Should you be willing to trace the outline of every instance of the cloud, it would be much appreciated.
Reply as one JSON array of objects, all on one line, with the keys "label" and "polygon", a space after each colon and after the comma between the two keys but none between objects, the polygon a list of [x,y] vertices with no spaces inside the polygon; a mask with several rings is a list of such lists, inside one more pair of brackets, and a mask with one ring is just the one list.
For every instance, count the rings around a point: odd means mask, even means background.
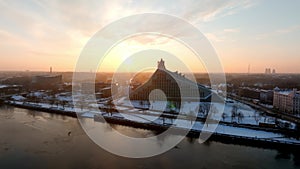
[{"label": "cloud", "polygon": [[300,25],[296,25],[298,26],[293,26],[283,29],[276,30],[275,32],[279,34],[285,34],[293,32],[300,30]]},{"label": "cloud", "polygon": [[238,33],[241,31],[237,28],[232,28],[230,29],[224,29],[224,32],[227,33]]},{"label": "cloud", "polygon": [[38,23],[47,23],[47,26],[52,26],[64,29],[73,29],[80,30],[83,34],[90,35],[91,31],[93,33],[105,25],[117,19],[134,14],[149,12],[155,12],[164,13],[177,16],[186,19],[191,22],[211,21],[212,20],[227,13],[231,13],[252,3],[254,1],[244,0],[193,0],[189,1],[183,0],[164,0],[166,1],[156,0],[151,1],[145,0],[134,1],[116,0],[107,1],[101,0],[91,0],[88,2],[81,0],[66,1],[54,0],[50,1],[46,0],[29,0],[27,1],[6,1],[1,3],[0,6],[5,9],[0,11],[2,19],[11,20],[4,26],[13,26],[28,30],[38,25]]},{"label": "cloud", "polygon": [[[57,57],[71,57],[72,54],[74,59],[78,56],[86,41],[100,29],[106,25],[120,18],[135,14],[151,12],[163,13],[177,16],[195,24],[205,22],[209,22],[224,16],[232,14],[242,9],[252,5],[254,1],[244,0],[192,0],[188,1],[184,0],[151,0],[132,0],[128,1],[124,0],[89,0],[88,2],[83,0],[28,0],[26,1],[20,0],[14,1],[0,1],[0,32],[1,41],[8,43],[10,47],[16,49],[9,51],[8,55],[12,56],[17,55],[21,52],[29,52],[28,56],[37,55],[52,59],[54,54]],[[146,38],[137,40],[143,43],[168,43],[168,39],[159,39],[154,42],[153,39]],[[209,38],[221,42],[223,39],[213,34],[208,34]],[[228,29],[223,31],[230,33],[238,30]],[[0,50],[1,55],[4,50]],[[142,21],[136,23],[138,24],[142,22]]]},{"label": "cloud", "polygon": [[168,38],[170,37],[165,37],[160,35],[150,34],[152,35],[148,34],[150,35],[135,36],[130,39],[128,43],[136,44],[135,43],[138,45],[161,45],[166,44],[172,40],[172,39]]},{"label": "cloud", "polygon": [[210,32],[204,33],[204,34],[210,41],[217,42],[222,42],[226,41],[227,42],[234,42],[236,41],[234,36],[232,36],[240,32],[240,29],[238,28],[227,28],[222,31]]},{"label": "cloud", "polygon": [[285,28],[272,31],[265,33],[260,34],[255,37],[256,40],[261,40],[276,36],[287,34],[298,31],[300,30],[300,25],[295,25],[297,26],[292,26]]},{"label": "cloud", "polygon": [[211,41],[218,42],[222,42],[225,40],[212,33],[206,33],[204,34],[207,38],[208,39]]}]

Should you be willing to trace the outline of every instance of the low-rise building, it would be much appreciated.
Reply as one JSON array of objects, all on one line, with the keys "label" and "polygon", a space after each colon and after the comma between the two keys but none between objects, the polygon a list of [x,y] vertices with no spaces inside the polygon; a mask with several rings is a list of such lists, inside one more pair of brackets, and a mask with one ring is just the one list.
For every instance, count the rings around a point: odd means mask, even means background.
[{"label": "low-rise building", "polygon": [[8,95],[11,95],[16,94],[21,92],[22,88],[22,86],[20,85],[0,85],[0,97]]},{"label": "low-rise building", "polygon": [[300,92],[296,90],[298,89],[294,89],[291,91],[282,91],[278,88],[275,88],[274,91],[273,107],[278,110],[286,113],[295,114],[300,114]]},{"label": "low-rise building", "polygon": [[244,97],[254,99],[258,99],[259,101],[260,97],[260,91],[259,89],[255,89],[247,87],[240,87],[238,93],[238,94],[240,97]]},{"label": "low-rise building", "polygon": [[267,104],[272,104],[273,102],[273,90],[268,90],[260,89],[245,87],[241,87],[240,86],[238,95],[241,97],[249,98],[252,99],[259,100],[259,102]]},{"label": "low-rise building", "polygon": [[263,103],[267,104],[271,104],[273,103],[273,99],[274,91],[272,90],[260,90],[260,102]]}]

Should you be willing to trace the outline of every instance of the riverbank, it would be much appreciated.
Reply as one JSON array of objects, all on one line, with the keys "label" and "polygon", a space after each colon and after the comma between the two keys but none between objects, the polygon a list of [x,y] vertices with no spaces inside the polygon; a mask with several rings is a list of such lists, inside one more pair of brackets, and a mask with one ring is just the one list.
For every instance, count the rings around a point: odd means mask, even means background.
[{"label": "riverbank", "polygon": [[[228,144],[232,144],[248,146],[252,146],[262,148],[276,149],[281,148],[300,148],[300,143],[295,143],[284,141],[275,141],[270,139],[256,138],[241,136],[231,135],[214,132],[209,139],[209,141],[215,141]],[[170,126],[171,125],[159,125],[155,123],[141,123],[121,118],[107,117],[107,116],[103,118],[95,116],[94,119],[95,121],[100,122],[112,124],[120,125],[137,128],[156,131],[159,133],[161,133],[167,130]],[[193,129],[192,129],[188,131],[187,137],[194,138],[198,139],[202,131]],[[186,129],[180,128],[176,128],[172,131],[176,133],[176,129],[179,132],[177,133],[181,133]]]},{"label": "riverbank", "polygon": [[[300,167],[300,155],[296,148],[285,149],[281,148],[277,149],[259,148],[252,146],[242,146],[237,143],[233,144],[222,143],[221,140],[217,141],[208,141],[203,144],[199,144],[197,139],[186,137],[172,149],[161,155],[148,158],[138,159],[131,159],[117,156],[110,153],[101,148],[90,139],[85,133],[76,119],[71,117],[51,114],[39,111],[35,111],[4,105],[0,109],[0,133],[1,137],[0,146],[0,168],[15,168],[30,169],[35,168],[54,169],[52,168],[60,169],[105,168],[120,168],[124,169],[143,168],[151,169],[160,168],[168,168],[177,169],[188,168],[192,169],[205,168],[220,168],[224,169],[241,168],[251,168],[294,169]],[[115,131],[128,135],[139,138],[156,134],[156,132],[118,125],[113,125]],[[84,121],[89,124],[97,124],[99,130],[106,129],[108,124],[95,122],[91,118]],[[121,140],[112,139],[111,142],[117,146],[121,144],[129,147],[133,147],[136,145],[129,143],[124,144]],[[137,151],[148,151],[147,147]],[[114,131],[106,130],[108,135]],[[71,135],[67,134],[71,131]]]},{"label": "riverbank", "polygon": [[62,115],[63,115],[71,117],[77,118],[76,112],[57,108],[58,107],[48,108],[43,107],[33,104],[19,104],[12,102],[5,102],[5,104],[16,107],[21,108],[32,110],[41,111],[51,113]]},{"label": "riverbank", "polygon": [[[212,135],[210,139],[211,140],[223,142],[229,144],[237,144],[253,146],[257,147],[274,148],[283,148],[300,147],[300,141],[295,139],[289,138],[279,134],[265,131],[261,131],[252,129],[247,129],[233,126],[219,125],[215,132]],[[121,115],[117,113],[113,115],[103,114],[95,114],[86,112],[88,113],[82,113],[83,117],[92,118],[96,121],[105,123],[116,124],[131,127],[138,128],[160,132],[167,130],[172,123],[168,123],[152,122],[153,123],[139,121],[137,118],[125,118]],[[55,107],[49,108],[27,103],[28,104],[20,104],[16,102],[6,102],[6,104],[21,108],[52,113],[57,114],[73,117],[77,119],[77,115],[75,111]],[[189,131],[187,136],[193,138],[198,138],[203,128],[203,124],[200,122],[196,122],[192,129]],[[176,125],[175,128],[179,131],[189,130],[182,124],[180,125]],[[102,116],[105,121],[101,120],[98,116]],[[182,120],[181,120],[181,123],[187,122]]]}]

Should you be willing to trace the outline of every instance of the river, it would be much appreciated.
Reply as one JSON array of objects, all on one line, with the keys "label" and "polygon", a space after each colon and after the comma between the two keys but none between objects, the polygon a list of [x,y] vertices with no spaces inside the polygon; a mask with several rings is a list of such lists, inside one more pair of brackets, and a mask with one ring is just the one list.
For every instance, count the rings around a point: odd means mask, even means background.
[{"label": "river", "polygon": [[[186,138],[174,148],[161,155],[149,158],[141,159],[131,159],[117,156],[109,153],[99,147],[85,134],[76,118],[17,108],[9,106],[2,106],[0,109],[0,169],[31,169],[35,168],[52,169],[54,168],[59,169],[120,169],[152,169],[150,168],[180,169],[184,168],[189,169],[216,169],[220,168],[225,169],[245,169],[264,168],[281,169],[300,168],[300,152],[293,150],[275,150],[229,144],[225,144],[220,142],[210,141],[203,144],[199,144],[196,139]],[[115,125],[114,128],[123,133],[136,136],[154,134],[150,131]],[[119,144],[120,140],[114,140],[115,144]]]}]

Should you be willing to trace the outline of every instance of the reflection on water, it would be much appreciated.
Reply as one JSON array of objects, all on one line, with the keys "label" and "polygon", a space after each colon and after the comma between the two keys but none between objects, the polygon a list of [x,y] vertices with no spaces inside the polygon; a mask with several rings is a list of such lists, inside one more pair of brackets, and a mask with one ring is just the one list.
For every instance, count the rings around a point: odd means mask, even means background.
[{"label": "reflection on water", "polygon": [[[98,147],[85,135],[78,122],[75,118],[40,112],[4,106],[3,105],[0,109],[0,169],[20,168],[24,169],[41,168],[51,168],[66,169],[70,168],[74,169],[93,168],[117,169],[118,168],[127,169],[137,168],[141,169],[156,168],[195,168],[199,169],[206,168],[222,168],[226,169],[239,168],[295,168],[300,167],[300,151],[294,150],[276,150],[262,149],[237,145],[232,145],[215,142],[207,142],[204,144],[199,144],[197,139],[187,138],[175,147],[166,153],[155,157],[144,159],[131,159],[119,157],[111,154]],[[113,125],[114,129],[131,136],[140,137],[147,137],[157,134],[149,131],[116,125]],[[111,132],[106,123],[101,126],[107,129],[107,133]],[[122,140],[114,140],[114,144],[122,144]]]},{"label": "reflection on water", "polygon": [[123,126],[112,124],[106,124],[108,125],[114,129],[118,131],[122,134],[129,137],[140,138],[146,138],[151,137],[157,135],[157,132],[153,131],[140,129],[136,129],[129,127]]}]

